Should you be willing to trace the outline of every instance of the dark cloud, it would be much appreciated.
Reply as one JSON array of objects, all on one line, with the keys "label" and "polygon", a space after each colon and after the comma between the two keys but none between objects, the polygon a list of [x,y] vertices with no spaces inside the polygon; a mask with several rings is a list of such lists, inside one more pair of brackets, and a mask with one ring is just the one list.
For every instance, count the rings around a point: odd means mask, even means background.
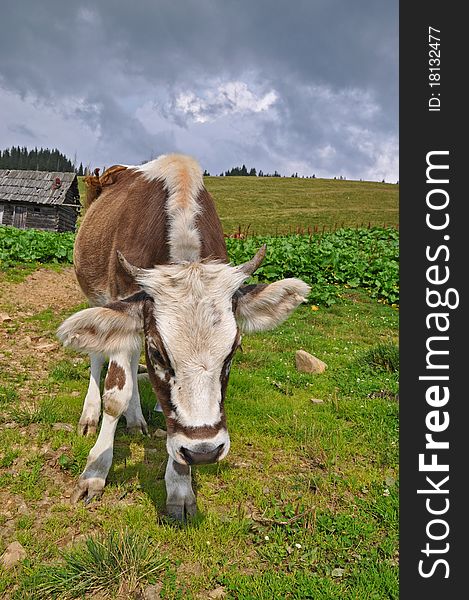
[{"label": "dark cloud", "polygon": [[[219,172],[243,161],[265,170],[313,172],[319,175],[397,179],[398,85],[398,0],[296,0],[292,1],[246,0],[158,0],[82,2],[78,5],[56,0],[14,2],[7,0],[2,7],[0,30],[0,101],[9,105],[8,124],[0,127],[4,145],[30,143],[32,135],[44,140],[40,145],[56,145],[85,163],[140,162],[156,154],[172,150],[193,152],[210,171]],[[46,129],[30,118],[40,106],[45,107]]]},{"label": "dark cloud", "polygon": [[29,138],[33,141],[38,138],[34,131],[30,128],[21,123],[12,123],[8,125],[8,130],[13,134],[19,134],[23,138]]}]

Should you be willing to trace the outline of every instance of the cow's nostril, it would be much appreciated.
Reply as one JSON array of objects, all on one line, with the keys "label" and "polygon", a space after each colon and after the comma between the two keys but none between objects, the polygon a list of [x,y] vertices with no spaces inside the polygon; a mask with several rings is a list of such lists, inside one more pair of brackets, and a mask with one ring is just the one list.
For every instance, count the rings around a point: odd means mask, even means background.
[{"label": "cow's nostril", "polygon": [[207,451],[192,451],[187,448],[183,447],[180,448],[180,452],[189,465],[208,464],[215,463],[218,459],[224,448],[224,444],[222,443],[215,448],[211,450]]}]

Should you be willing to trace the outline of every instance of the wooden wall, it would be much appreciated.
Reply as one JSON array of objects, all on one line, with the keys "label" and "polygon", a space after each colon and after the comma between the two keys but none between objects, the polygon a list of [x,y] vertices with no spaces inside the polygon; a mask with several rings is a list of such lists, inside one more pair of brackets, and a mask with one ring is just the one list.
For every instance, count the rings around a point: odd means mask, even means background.
[{"label": "wooden wall", "polygon": [[60,232],[69,231],[74,231],[78,213],[73,207],[66,207],[58,205],[51,205],[27,203],[8,203],[0,201],[0,205],[3,206],[3,212],[2,225],[12,225],[21,228],[30,228]]},{"label": "wooden wall", "polygon": [[61,232],[70,231],[75,231],[75,227],[78,215],[78,211],[72,207],[58,206],[58,227],[57,231]]}]

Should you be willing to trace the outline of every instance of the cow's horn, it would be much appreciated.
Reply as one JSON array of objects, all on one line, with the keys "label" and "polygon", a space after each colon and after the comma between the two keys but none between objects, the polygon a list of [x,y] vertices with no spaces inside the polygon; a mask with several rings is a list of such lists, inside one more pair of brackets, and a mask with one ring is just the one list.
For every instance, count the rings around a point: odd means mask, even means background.
[{"label": "cow's horn", "polygon": [[122,267],[131,277],[135,278],[143,273],[144,270],[129,263],[121,252],[117,249],[117,256],[120,263]]},{"label": "cow's horn", "polygon": [[252,259],[245,263],[239,266],[239,269],[248,276],[251,276],[259,267],[263,261],[265,257],[266,251],[266,244],[263,244],[256,254]]}]

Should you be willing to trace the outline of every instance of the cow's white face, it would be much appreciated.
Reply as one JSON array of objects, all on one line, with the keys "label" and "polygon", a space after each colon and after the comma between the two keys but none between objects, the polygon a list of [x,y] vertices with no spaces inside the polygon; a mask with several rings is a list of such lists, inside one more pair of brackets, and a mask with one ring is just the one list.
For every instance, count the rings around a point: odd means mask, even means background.
[{"label": "cow's white face", "polygon": [[145,351],[149,377],[164,411],[167,423],[167,447],[169,454],[177,463],[188,464],[213,463],[225,457],[230,445],[224,410],[224,398],[233,356],[241,340],[240,331],[251,332],[272,329],[285,320],[298,305],[305,300],[310,287],[299,279],[287,279],[272,283],[243,286],[244,282],[259,265],[265,252],[263,247],[250,262],[237,267],[215,262],[178,263],[146,269],[131,266],[119,252],[121,265],[140,287],[142,292],[105,306],[86,309],[71,316],[59,328],[58,335],[65,345],[87,352],[105,354],[111,358],[116,355],[129,357],[140,349],[142,329],[145,336]]},{"label": "cow's white face", "polygon": [[167,448],[169,455],[178,462],[192,464],[221,460],[228,452],[230,444],[224,411],[224,397],[233,356],[241,340],[233,309],[233,297],[245,277],[239,270],[224,264],[208,263],[195,263],[184,265],[170,265],[144,271],[135,279],[152,300],[146,307],[144,325],[148,371],[166,417],[168,429]]}]

